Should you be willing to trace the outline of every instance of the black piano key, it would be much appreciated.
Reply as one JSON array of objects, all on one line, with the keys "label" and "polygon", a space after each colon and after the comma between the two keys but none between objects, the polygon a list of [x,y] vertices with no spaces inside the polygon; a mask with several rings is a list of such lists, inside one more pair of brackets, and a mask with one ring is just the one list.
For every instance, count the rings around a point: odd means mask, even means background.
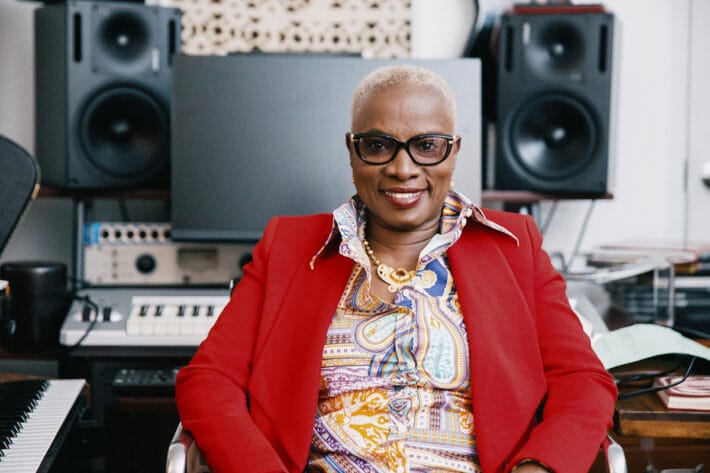
[{"label": "black piano key", "polygon": [[22,380],[3,383],[0,383],[0,428],[0,454],[11,446],[14,438],[22,428],[22,424],[27,421],[28,417],[37,404],[39,400],[50,384],[45,380]]},{"label": "black piano key", "polygon": [[92,308],[87,304],[82,307],[82,321],[85,322],[90,322],[91,320]]}]

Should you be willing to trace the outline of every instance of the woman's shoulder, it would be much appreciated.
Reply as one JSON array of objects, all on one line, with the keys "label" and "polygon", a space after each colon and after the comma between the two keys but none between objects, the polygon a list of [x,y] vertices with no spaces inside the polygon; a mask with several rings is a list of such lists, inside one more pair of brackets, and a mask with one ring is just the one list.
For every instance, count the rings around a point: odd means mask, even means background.
[{"label": "woman's shoulder", "polygon": [[292,216],[278,216],[271,218],[264,232],[264,236],[269,236],[291,240],[297,239],[306,240],[313,238],[324,240],[332,228],[333,222],[333,215],[330,213]]},{"label": "woman's shoulder", "polygon": [[332,213],[322,213],[318,214],[302,215],[291,216],[285,215],[272,217],[268,225],[273,225],[280,229],[287,228],[299,228],[304,227],[305,229],[310,228],[320,227],[320,228],[332,226],[333,218]]}]

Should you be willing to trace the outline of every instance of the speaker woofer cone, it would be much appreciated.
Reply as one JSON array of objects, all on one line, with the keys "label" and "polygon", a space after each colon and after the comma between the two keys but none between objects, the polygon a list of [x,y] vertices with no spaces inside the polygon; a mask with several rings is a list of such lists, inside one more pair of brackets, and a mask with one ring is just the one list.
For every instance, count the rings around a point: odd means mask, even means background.
[{"label": "speaker woofer cone", "polygon": [[89,102],[81,120],[81,141],[83,150],[91,164],[104,173],[119,179],[124,179],[146,174],[167,162],[167,152],[169,135],[168,120],[162,106],[152,96],[138,89],[126,87],[116,87],[100,93]]},{"label": "speaker woofer cone", "polygon": [[97,45],[103,49],[106,54],[118,61],[123,62],[135,61],[145,56],[149,51],[149,26],[141,16],[129,11],[110,13],[101,22],[99,28],[99,41]]},{"label": "speaker woofer cone", "polygon": [[549,94],[534,98],[522,104],[513,115],[515,117],[510,126],[508,136],[508,145],[516,161],[530,174],[540,179],[547,180],[563,179],[576,174],[586,167],[593,160],[599,134],[594,118],[585,105],[580,101],[561,94]]}]

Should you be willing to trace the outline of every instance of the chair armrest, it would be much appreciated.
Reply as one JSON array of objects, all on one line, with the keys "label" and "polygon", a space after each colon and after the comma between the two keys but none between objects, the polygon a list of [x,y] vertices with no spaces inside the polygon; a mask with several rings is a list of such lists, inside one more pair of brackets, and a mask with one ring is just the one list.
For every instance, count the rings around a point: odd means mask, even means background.
[{"label": "chair armrest", "polygon": [[170,443],[168,450],[166,462],[166,473],[186,473],[187,457],[187,453],[190,446],[194,440],[189,431],[183,429],[180,422],[177,427],[174,435]]},{"label": "chair armrest", "polygon": [[209,473],[209,468],[203,455],[199,450],[193,437],[189,431],[182,428],[182,424],[179,423],[174,434],[169,446],[166,461],[166,473]]},{"label": "chair armrest", "polygon": [[606,471],[609,473],[628,473],[625,455],[622,447],[611,436],[607,434],[602,444],[602,448],[604,455]]}]

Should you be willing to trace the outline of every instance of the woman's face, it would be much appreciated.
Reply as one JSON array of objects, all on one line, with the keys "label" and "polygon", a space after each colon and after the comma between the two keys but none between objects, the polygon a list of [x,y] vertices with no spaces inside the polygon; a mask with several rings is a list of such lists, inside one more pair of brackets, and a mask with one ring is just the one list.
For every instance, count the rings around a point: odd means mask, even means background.
[{"label": "woman's face", "polygon": [[[348,138],[351,165],[357,193],[367,207],[369,225],[379,225],[392,230],[401,231],[424,230],[438,227],[442,206],[450,187],[460,140],[456,140],[447,159],[435,166],[420,166],[413,161],[404,149],[399,149],[393,161],[382,165],[373,165],[363,162],[357,155],[353,145]],[[420,86],[409,85],[404,87],[394,87],[375,93],[368,97],[357,115],[353,117],[351,133],[379,132],[390,135],[404,142],[416,135],[427,133],[455,134],[453,119],[447,115],[446,100],[441,92]]]}]

